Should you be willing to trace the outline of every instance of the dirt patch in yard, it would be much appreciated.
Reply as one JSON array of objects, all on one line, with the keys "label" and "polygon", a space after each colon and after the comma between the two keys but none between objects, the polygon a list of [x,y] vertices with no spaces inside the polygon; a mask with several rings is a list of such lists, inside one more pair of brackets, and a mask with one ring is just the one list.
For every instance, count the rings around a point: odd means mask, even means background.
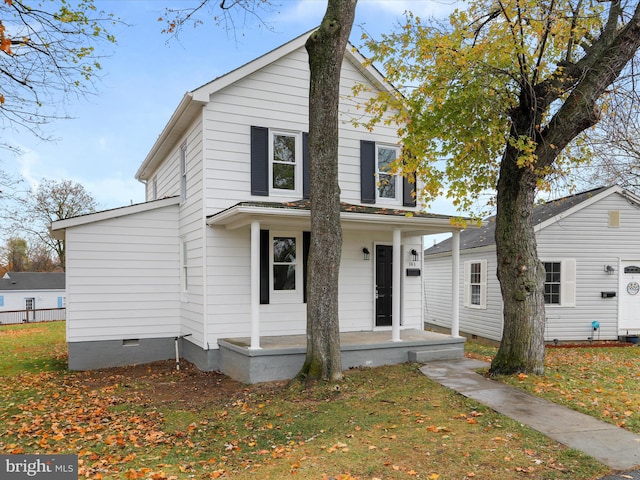
[{"label": "dirt patch in yard", "polygon": [[265,393],[282,388],[285,382],[270,382],[253,385],[248,385],[238,382],[219,372],[203,372],[189,362],[181,361],[180,370],[176,370],[175,360],[167,360],[147,364],[103,369],[78,373],[76,378],[89,389],[99,390],[113,387],[136,394],[146,406],[175,405],[192,410],[198,410],[216,403],[224,404],[252,393]]}]

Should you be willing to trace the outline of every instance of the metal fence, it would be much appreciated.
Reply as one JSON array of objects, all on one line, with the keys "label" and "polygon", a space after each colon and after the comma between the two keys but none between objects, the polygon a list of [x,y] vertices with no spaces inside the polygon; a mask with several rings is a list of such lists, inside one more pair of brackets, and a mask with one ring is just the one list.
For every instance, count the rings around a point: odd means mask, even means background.
[{"label": "metal fence", "polygon": [[0,311],[0,324],[14,324],[29,323],[53,321],[66,320],[66,308],[53,308],[49,309],[30,309],[10,311]]}]

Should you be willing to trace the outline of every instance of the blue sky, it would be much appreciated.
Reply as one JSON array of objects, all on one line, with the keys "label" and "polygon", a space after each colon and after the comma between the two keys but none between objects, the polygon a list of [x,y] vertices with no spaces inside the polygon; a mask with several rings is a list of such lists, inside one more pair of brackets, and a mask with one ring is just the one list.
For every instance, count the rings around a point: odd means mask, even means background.
[{"label": "blue sky", "polygon": [[[27,133],[7,134],[6,141],[22,148],[22,154],[16,156],[0,151],[0,168],[9,173],[18,173],[32,186],[41,179],[72,180],[82,184],[99,202],[102,210],[144,201],[144,186],[133,178],[136,171],[185,93],[269,51],[318,25],[326,9],[326,0],[274,0],[281,5],[275,12],[262,14],[264,21],[273,27],[271,31],[252,19],[243,28],[241,18],[236,29],[228,32],[208,22],[196,28],[186,27],[177,40],[161,33],[163,24],[157,20],[163,14],[165,6],[180,6],[196,4],[196,0],[94,0],[98,9],[113,13],[129,25],[117,25],[112,32],[116,34],[117,44],[104,50],[109,56],[101,60],[102,72],[96,95],[75,100],[64,107],[72,119],[60,120],[45,126],[45,133],[57,139],[53,142],[44,142]],[[402,18],[404,11],[409,10],[421,16],[442,16],[454,9],[455,0],[359,0],[351,40],[358,47],[363,27],[373,36],[389,30]],[[438,213],[449,213],[446,203],[437,202],[432,208]]]}]

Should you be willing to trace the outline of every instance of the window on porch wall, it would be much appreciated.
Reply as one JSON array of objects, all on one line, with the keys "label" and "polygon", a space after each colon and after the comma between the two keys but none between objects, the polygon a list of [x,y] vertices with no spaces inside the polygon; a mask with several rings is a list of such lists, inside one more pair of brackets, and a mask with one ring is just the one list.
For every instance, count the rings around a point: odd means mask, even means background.
[{"label": "window on porch wall", "polygon": [[291,233],[273,232],[266,230],[260,230],[260,304],[278,303],[280,301],[301,302],[306,303],[306,294],[307,276],[306,265],[308,257],[310,241],[310,232]]}]

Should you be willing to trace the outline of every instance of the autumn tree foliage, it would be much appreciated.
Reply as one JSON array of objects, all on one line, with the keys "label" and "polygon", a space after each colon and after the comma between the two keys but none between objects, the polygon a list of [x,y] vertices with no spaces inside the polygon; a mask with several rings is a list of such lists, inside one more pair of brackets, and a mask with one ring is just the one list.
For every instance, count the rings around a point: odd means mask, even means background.
[{"label": "autumn tree foliage", "polygon": [[[55,119],[67,117],[61,106],[70,95],[83,95],[93,91],[93,84],[100,69],[98,45],[115,42],[115,37],[105,30],[116,21],[111,15],[98,11],[92,0],[81,0],[70,2],[62,2],[55,0],[0,0],[0,126],[3,131],[24,128],[43,138],[41,126]],[[7,148],[16,148],[5,139],[0,137],[0,144]]]},{"label": "autumn tree foliage", "polygon": [[98,209],[98,204],[92,195],[79,183],[67,180],[59,181],[44,179],[27,194],[20,198],[14,211],[15,223],[13,227],[14,231],[34,239],[34,245],[43,245],[56,255],[59,266],[65,268],[65,243],[63,239],[54,238],[50,234],[49,227],[52,222],[66,219],[85,214],[93,213]]},{"label": "autumn tree foliage", "polygon": [[367,42],[374,61],[382,63],[387,79],[402,89],[403,96],[381,96],[368,108],[379,116],[395,107],[406,154],[403,161],[414,163],[426,185],[424,193],[428,199],[444,191],[463,209],[469,209],[486,190],[495,190],[497,267],[503,299],[504,328],[501,346],[491,366],[491,373],[543,372],[545,308],[543,295],[545,271],[538,257],[531,216],[537,192],[547,187],[551,178],[579,160],[580,142],[607,112],[621,82],[632,80],[630,65],[640,45],[640,6],[639,2],[566,0],[475,0],[464,10],[453,12],[447,25],[409,15],[396,32]]}]

